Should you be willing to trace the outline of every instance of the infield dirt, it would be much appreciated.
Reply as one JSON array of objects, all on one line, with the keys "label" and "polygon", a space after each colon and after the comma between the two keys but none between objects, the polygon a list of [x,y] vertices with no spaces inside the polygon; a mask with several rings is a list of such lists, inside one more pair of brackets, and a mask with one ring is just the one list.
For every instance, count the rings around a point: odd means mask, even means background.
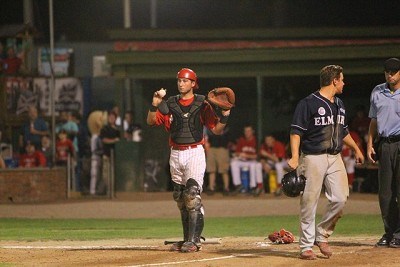
[{"label": "infield dirt", "polygon": [[[342,237],[334,235],[330,240],[334,255],[329,259],[324,258],[315,246],[314,251],[318,254],[318,259],[314,261],[305,261],[298,258],[298,244],[276,245],[266,241],[263,237],[222,237],[222,244],[204,244],[201,252],[187,254],[168,251],[168,246],[163,245],[164,240],[154,239],[79,241],[52,241],[40,242],[0,241],[0,265],[5,264],[20,266],[204,266],[330,266],[399,266],[400,258],[400,251],[390,248],[377,248],[373,246],[379,236]],[[85,198],[73,199],[58,203],[17,204],[13,203],[0,205],[0,217],[27,218],[176,218],[179,214],[170,192],[164,193],[148,193],[118,194],[116,198],[112,200],[99,198],[95,199]],[[206,212],[206,217],[224,217],[298,214],[299,199],[266,195],[256,198],[248,196],[223,197],[220,193],[213,196],[203,195]],[[376,194],[352,194],[345,208],[345,214],[379,214],[379,207]],[[322,196],[317,213],[322,211],[326,199]]]}]

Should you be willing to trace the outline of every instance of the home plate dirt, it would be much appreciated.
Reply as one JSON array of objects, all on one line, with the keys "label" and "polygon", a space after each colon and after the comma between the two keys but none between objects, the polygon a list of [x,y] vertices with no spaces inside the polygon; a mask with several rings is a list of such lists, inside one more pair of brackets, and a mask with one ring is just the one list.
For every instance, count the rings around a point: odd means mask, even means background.
[{"label": "home plate dirt", "polygon": [[298,243],[274,245],[264,239],[264,237],[223,237],[220,244],[204,244],[201,252],[192,253],[168,252],[169,246],[164,245],[164,240],[153,239],[92,241],[59,241],[37,242],[0,242],[0,263],[21,266],[193,266],[320,266],[327,264],[327,266],[399,266],[400,254],[396,249],[386,248],[375,248],[376,237],[354,237],[350,239],[346,237],[338,237],[332,238],[330,243],[333,251],[333,256],[328,259],[323,256],[315,246],[314,250],[319,258],[314,261],[305,261],[298,258]]},{"label": "home plate dirt", "polygon": [[[0,266],[163,266],[239,266],[243,267],[266,266],[399,266],[400,260],[400,250],[391,248],[375,248],[374,244],[381,236],[340,237],[334,234],[329,240],[334,254],[329,260],[320,253],[318,248],[314,246],[314,251],[318,256],[317,260],[311,261],[300,260],[298,243],[276,245],[269,242],[263,237],[213,237],[208,240],[215,241],[203,245],[202,251],[194,253],[168,252],[169,245],[164,245],[165,239],[138,239],[79,241],[0,241]],[[99,213],[104,218],[160,218],[179,217],[178,211],[170,193],[166,193],[136,193],[132,195],[121,195],[114,200],[96,199],[86,199],[70,200],[60,203],[20,204],[0,204],[0,218],[97,218]],[[299,199],[295,199],[266,195],[259,198],[241,196],[233,197],[223,197],[218,194],[212,197],[208,196],[203,197],[206,210],[206,217],[223,216],[248,216],[298,214]],[[345,208],[345,214],[379,214],[379,207],[376,195],[360,194],[352,194]],[[323,208],[325,200],[322,196],[318,209]],[[154,205],[158,209],[148,209],[143,207],[150,207]],[[179,240],[178,236],[167,240]],[[102,206],[101,212],[97,209]],[[283,209],[285,213],[278,212]]]}]

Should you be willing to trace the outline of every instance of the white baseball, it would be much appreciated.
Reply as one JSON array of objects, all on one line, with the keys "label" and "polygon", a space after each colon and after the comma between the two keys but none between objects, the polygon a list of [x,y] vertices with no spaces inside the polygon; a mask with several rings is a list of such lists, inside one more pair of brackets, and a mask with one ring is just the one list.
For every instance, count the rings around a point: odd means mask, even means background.
[{"label": "white baseball", "polygon": [[166,89],[163,89],[163,88],[157,91],[157,93],[162,99],[166,94]]}]

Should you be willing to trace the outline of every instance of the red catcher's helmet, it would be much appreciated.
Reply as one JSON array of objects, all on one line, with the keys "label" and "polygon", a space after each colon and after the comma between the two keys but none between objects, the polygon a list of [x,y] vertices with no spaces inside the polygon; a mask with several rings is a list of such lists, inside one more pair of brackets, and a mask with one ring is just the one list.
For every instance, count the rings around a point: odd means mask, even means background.
[{"label": "red catcher's helmet", "polygon": [[177,78],[184,78],[189,79],[195,82],[194,90],[199,88],[198,83],[197,77],[196,73],[192,70],[188,68],[182,68],[177,74]]}]

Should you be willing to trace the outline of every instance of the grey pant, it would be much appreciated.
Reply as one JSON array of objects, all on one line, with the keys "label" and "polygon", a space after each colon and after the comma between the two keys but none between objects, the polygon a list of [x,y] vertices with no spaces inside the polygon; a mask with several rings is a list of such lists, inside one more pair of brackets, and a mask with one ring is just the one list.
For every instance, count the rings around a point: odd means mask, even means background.
[{"label": "grey pant", "polygon": [[[300,238],[299,243],[301,252],[312,249],[315,241],[322,242],[327,242],[328,237],[332,234],[337,222],[342,215],[342,211],[347,200],[349,193],[347,174],[343,161],[340,154],[334,155],[325,154],[317,155],[308,155],[302,154],[300,160],[298,175],[302,174],[307,178],[305,190],[300,202]],[[315,227],[315,221],[316,211],[321,192],[323,185],[325,190],[325,195],[329,201],[320,223]]]}]

